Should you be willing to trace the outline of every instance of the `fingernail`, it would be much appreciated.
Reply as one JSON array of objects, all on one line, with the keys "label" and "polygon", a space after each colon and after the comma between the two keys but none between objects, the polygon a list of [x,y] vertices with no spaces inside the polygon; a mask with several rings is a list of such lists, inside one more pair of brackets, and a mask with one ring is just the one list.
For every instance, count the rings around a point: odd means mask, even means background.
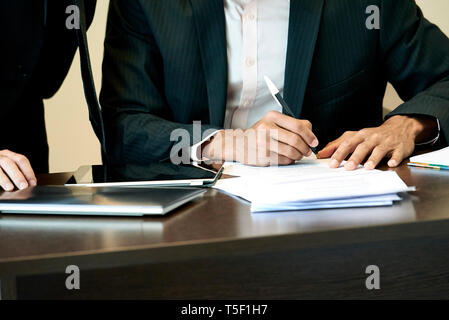
[{"label": "fingernail", "polygon": [[331,168],[335,168],[339,167],[339,162],[337,160],[333,159],[329,162],[331,163],[329,164]]},{"label": "fingernail", "polygon": [[313,147],[314,148],[318,146],[319,145],[319,141],[316,139],[312,142],[311,147]]},{"label": "fingernail", "polygon": [[397,162],[395,160],[391,160],[388,162],[388,166],[391,167],[396,167],[397,166]]},{"label": "fingernail", "polygon": [[12,191],[14,188],[15,187],[11,184],[7,184],[5,187],[5,190],[8,191]]},{"label": "fingernail", "polygon": [[355,163],[351,161],[350,161],[345,164],[345,168],[350,169],[354,169],[355,167]]},{"label": "fingernail", "polygon": [[19,189],[22,190],[27,188],[28,186],[28,184],[26,183],[22,183],[19,185]]},{"label": "fingernail", "polygon": [[37,181],[35,180],[31,180],[30,182],[31,186],[36,186],[37,185]]},{"label": "fingernail", "polygon": [[370,162],[365,163],[364,167],[366,167],[364,168],[370,170],[374,169],[374,165],[373,162],[370,161]]}]

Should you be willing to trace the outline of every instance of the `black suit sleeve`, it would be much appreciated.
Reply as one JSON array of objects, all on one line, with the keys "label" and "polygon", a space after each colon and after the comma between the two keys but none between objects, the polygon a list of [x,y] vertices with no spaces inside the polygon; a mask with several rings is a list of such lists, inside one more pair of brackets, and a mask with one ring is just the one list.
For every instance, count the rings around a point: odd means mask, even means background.
[{"label": "black suit sleeve", "polygon": [[[177,130],[184,130],[189,133],[189,141],[184,141],[184,148],[193,143],[193,125],[174,122],[173,113],[164,96],[164,75],[162,58],[148,22],[138,0],[112,0],[110,4],[103,67],[103,78],[101,100],[109,154],[109,161],[143,164],[163,159],[169,156],[173,145],[179,141],[171,141],[171,133]],[[201,133],[213,127],[202,124]]]},{"label": "black suit sleeve", "polygon": [[387,78],[395,88],[402,99],[407,101],[387,116],[400,115],[423,115],[439,119],[442,130],[443,145],[449,143],[449,40],[440,29],[424,18],[422,12],[413,0],[383,0],[381,12],[380,49]]}]

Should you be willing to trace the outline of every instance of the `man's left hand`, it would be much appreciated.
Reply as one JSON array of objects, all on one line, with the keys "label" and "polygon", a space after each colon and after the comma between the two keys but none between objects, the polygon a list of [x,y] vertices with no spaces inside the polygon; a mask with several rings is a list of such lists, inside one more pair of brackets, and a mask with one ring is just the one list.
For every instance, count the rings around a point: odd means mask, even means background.
[{"label": "man's left hand", "polygon": [[431,118],[421,117],[414,118],[406,116],[401,116],[397,115],[390,118],[381,126],[374,128],[369,128],[358,131],[350,131],[346,132],[338,139],[330,143],[322,150],[317,154],[321,158],[333,158],[329,163],[330,167],[335,168],[339,167],[344,160],[352,153],[345,165],[346,170],[355,170],[360,164],[364,163],[365,168],[371,170],[377,167],[380,162],[386,157],[391,159],[387,162],[389,167],[396,167],[400,165],[402,161],[413,153],[416,143],[424,142],[431,139],[432,135],[436,136],[437,128],[437,121]]}]

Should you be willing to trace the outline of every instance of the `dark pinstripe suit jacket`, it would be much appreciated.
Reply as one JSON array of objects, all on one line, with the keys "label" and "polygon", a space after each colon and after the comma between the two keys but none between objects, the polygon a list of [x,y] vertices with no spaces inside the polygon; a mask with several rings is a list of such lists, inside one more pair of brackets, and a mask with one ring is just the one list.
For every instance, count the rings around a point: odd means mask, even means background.
[{"label": "dark pinstripe suit jacket", "polygon": [[[438,28],[427,21],[413,0],[291,0],[290,22],[284,92],[285,98],[296,116],[310,120],[322,145],[336,138],[345,131],[380,125],[382,121],[382,103],[387,81],[391,82],[406,102],[391,114],[419,114],[437,117],[442,125],[444,143],[449,140],[449,40]],[[101,97],[111,160],[122,162],[145,163],[167,157],[173,144],[170,140],[170,133],[178,127],[192,131],[192,121],[201,119],[204,129],[222,127],[225,112],[227,91],[227,48],[223,0],[111,0],[105,48],[103,85]],[[365,12],[367,7],[374,4],[381,9],[381,30],[368,30],[365,23],[368,16]]]}]

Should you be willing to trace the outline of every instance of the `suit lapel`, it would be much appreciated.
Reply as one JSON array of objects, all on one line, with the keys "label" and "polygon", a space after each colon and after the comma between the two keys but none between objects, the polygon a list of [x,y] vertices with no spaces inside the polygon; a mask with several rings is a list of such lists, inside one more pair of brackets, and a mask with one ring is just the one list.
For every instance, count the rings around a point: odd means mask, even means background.
[{"label": "suit lapel", "polygon": [[291,0],[287,56],[285,74],[284,97],[288,105],[290,106],[296,117],[300,117],[312,62],[321,19],[324,0]]},{"label": "suit lapel", "polygon": [[228,76],[227,71],[227,46],[224,9],[223,0],[190,0],[198,36],[203,68],[207,85],[210,121],[212,125],[219,126],[223,126],[226,105]]}]

